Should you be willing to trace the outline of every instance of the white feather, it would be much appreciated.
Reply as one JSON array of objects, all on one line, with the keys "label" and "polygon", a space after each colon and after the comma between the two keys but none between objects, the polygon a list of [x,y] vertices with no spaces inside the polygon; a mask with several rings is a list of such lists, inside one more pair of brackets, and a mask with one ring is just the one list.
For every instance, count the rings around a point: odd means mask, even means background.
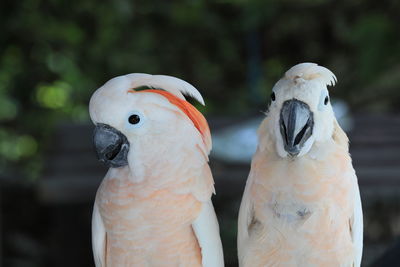
[{"label": "white feather", "polygon": [[154,75],[138,73],[130,74],[124,76],[130,80],[131,82],[130,86],[133,88],[143,86],[148,86],[157,89],[162,89],[167,91],[173,94],[182,99],[185,99],[183,95],[186,95],[192,97],[196,100],[203,105],[205,105],[204,101],[200,93],[194,86],[187,82],[178,78],[170,76],[164,75]]},{"label": "white feather", "polygon": [[95,266],[98,267],[104,267],[106,266],[105,259],[105,255],[106,235],[105,228],[99,212],[98,206],[97,205],[95,201],[92,217],[92,247],[94,256]]},{"label": "white feather", "polygon": [[302,63],[294,66],[288,70],[285,74],[285,78],[291,80],[295,80],[299,78],[306,80],[319,79],[326,85],[329,85],[334,86],[337,81],[337,79],[335,75],[328,69],[324,67],[318,65],[314,63]]},{"label": "white feather", "polygon": [[238,236],[237,240],[238,254],[239,266],[243,266],[244,253],[246,250],[247,243],[249,238],[249,226],[251,222],[252,218],[252,204],[250,198],[250,190],[249,192],[250,185],[253,181],[252,177],[253,177],[251,170],[250,174],[246,183],[245,190],[242,199],[239,211],[238,226]]},{"label": "white feather", "polygon": [[358,186],[356,177],[354,177],[355,185],[354,184],[355,192],[354,213],[352,221],[352,228],[351,226],[352,232],[352,237],[355,249],[355,267],[359,267],[361,264],[362,255],[363,247],[363,216],[362,207],[359,189]]},{"label": "white feather", "polygon": [[201,249],[202,259],[202,267],[224,267],[224,262],[223,253],[221,239],[220,241],[219,227],[217,219],[211,200],[207,201],[208,202],[203,202],[202,209],[199,215],[196,219],[192,224],[193,229],[198,241],[199,245]]}]

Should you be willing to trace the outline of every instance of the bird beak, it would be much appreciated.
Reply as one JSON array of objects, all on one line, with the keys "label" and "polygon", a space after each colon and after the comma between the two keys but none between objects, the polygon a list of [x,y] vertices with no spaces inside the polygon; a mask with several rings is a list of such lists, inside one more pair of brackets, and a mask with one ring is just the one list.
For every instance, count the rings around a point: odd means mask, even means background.
[{"label": "bird beak", "polygon": [[288,153],[291,157],[297,156],[301,150],[304,144],[309,138],[312,134],[314,121],[313,120],[313,114],[310,110],[309,106],[305,103],[296,99],[284,101],[281,111],[280,116],[280,130],[284,144],[284,148]]},{"label": "bird beak", "polygon": [[95,150],[99,161],[103,163],[109,167],[115,168],[124,166],[128,164],[127,156],[129,149],[129,143],[125,135],[116,129],[106,124],[102,124],[98,123],[95,128],[93,137]]}]

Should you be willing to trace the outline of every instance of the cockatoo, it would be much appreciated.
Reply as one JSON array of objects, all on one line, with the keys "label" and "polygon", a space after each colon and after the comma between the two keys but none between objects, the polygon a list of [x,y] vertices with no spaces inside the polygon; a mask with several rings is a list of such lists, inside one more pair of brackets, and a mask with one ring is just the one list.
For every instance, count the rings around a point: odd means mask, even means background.
[{"label": "cockatoo", "polygon": [[223,255],[218,223],[210,197],[214,191],[214,182],[208,163],[208,157],[211,147],[210,131],[207,122],[201,113],[185,99],[183,95],[189,95],[204,105],[203,97],[192,85],[175,77],[159,75],[139,74],[130,74],[113,78],[94,92],[89,105],[90,116],[95,125],[94,138],[95,149],[99,160],[110,167],[96,194],[92,219],[92,242],[95,263],[97,267],[128,266],[189,266],[218,267],[223,266]]},{"label": "cockatoo", "polygon": [[338,124],[331,105],[327,85],[335,85],[336,77],[330,70],[313,63],[303,63],[295,66],[286,72],[284,77],[275,84],[271,97],[271,103],[266,117],[258,129],[259,142],[257,150],[253,157],[250,172],[240,207],[238,229],[238,246],[239,262],[241,267],[275,266],[360,266],[362,253],[363,227],[362,209],[357,179],[348,150],[348,138]]}]

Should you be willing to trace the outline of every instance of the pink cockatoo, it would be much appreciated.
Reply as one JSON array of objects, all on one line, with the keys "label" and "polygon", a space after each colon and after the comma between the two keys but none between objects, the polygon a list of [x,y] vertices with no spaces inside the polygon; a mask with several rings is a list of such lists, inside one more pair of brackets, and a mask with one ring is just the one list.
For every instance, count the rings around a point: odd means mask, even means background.
[{"label": "pink cockatoo", "polygon": [[214,191],[214,182],[208,163],[208,157],[211,147],[211,137],[207,122],[200,112],[186,100],[183,95],[189,95],[204,105],[203,97],[192,85],[180,79],[164,75],[130,74],[112,79],[95,91],[90,101],[90,116],[95,125],[94,140],[95,148],[99,159],[110,167],[97,192],[92,219],[92,244],[96,267],[129,266],[189,266],[218,267],[223,266],[223,255],[218,223],[210,197]]},{"label": "pink cockatoo", "polygon": [[357,179],[348,150],[348,139],[336,120],[330,101],[327,85],[335,85],[336,77],[330,70],[312,63],[303,63],[292,67],[274,86],[269,110],[258,131],[259,141],[258,148],[252,160],[251,169],[243,196],[239,214],[238,237],[239,262],[241,267],[278,266],[360,266],[363,243],[363,222],[361,202]]}]

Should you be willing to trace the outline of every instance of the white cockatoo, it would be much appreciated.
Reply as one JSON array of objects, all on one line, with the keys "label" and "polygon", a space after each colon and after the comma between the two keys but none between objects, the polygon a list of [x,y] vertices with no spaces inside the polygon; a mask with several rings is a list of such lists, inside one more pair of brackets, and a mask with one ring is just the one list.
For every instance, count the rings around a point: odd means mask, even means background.
[{"label": "white cockatoo", "polygon": [[202,97],[194,87],[185,81],[170,76],[141,74],[130,74],[112,79],[95,91],[90,101],[90,116],[95,125],[94,140],[95,147],[99,160],[110,167],[97,192],[92,219],[92,244],[96,267],[129,266],[188,266],[219,267],[223,266],[223,255],[218,223],[210,197],[214,191],[214,182],[208,163],[208,157],[211,147],[211,137],[207,122],[200,112],[186,100],[183,95],[189,95],[204,105]]},{"label": "white cockatoo", "polygon": [[295,66],[286,72],[284,77],[276,83],[273,89],[269,110],[258,131],[259,142],[257,150],[252,160],[251,169],[243,196],[239,214],[238,232],[238,246],[240,267],[277,266],[360,266],[363,243],[363,222],[361,202],[357,179],[348,150],[348,138],[338,124],[331,106],[327,85],[335,85],[336,77],[330,70],[313,63],[303,63]]}]

